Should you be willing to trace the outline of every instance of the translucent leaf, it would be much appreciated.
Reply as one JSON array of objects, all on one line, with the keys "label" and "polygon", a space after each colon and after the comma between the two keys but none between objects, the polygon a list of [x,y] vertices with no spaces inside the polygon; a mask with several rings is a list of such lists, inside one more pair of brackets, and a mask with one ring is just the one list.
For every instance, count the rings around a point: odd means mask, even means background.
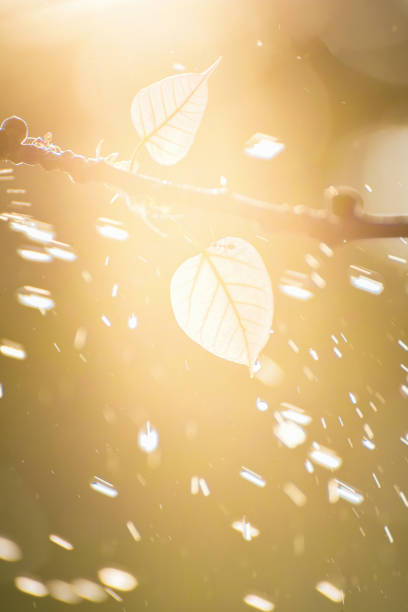
[{"label": "translucent leaf", "polygon": [[254,247],[243,239],[231,237],[226,237],[216,242],[200,254],[191,258],[182,264],[175,273],[171,282],[171,301],[176,320],[185,333],[192,339],[214,355],[233,362],[249,366],[252,377],[254,364],[260,352],[268,341],[273,313],[273,296],[269,277],[261,257]]},{"label": "translucent leaf", "polygon": [[135,97],[131,105],[131,115],[132,121],[141,139],[140,147],[145,144],[150,154],[154,160],[163,165],[173,165],[185,157],[193,143],[195,135],[200,124],[207,104],[208,96],[207,80],[222,59],[218,58],[215,63],[202,73],[187,73],[168,77],[141,90]]}]

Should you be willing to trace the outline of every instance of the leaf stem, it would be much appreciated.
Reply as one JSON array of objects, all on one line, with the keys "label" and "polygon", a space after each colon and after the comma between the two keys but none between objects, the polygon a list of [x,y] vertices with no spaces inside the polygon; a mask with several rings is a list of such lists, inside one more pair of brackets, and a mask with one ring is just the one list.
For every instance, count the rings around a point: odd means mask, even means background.
[{"label": "leaf stem", "polygon": [[139,153],[145,144],[146,143],[146,139],[144,138],[139,142],[134,151],[130,162],[129,170],[132,174],[133,173],[136,160]]}]

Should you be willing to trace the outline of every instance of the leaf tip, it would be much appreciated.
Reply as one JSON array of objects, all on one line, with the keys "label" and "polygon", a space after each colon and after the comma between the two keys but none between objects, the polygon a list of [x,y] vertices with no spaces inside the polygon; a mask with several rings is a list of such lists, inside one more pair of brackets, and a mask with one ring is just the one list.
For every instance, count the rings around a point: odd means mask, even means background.
[{"label": "leaf tip", "polygon": [[208,76],[212,74],[216,69],[220,63],[222,59],[222,56],[219,56],[211,66],[206,70],[205,70],[203,74]]}]

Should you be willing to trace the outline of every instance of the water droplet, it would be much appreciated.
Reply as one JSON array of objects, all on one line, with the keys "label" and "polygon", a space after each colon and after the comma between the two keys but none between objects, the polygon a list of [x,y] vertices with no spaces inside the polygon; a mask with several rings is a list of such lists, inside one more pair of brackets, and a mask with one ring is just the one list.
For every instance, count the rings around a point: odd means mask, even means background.
[{"label": "water droplet", "polygon": [[350,283],[354,288],[376,295],[380,295],[384,290],[384,285],[381,276],[375,272],[358,266],[350,265],[348,273]]},{"label": "water droplet", "polygon": [[243,601],[248,605],[261,611],[262,612],[269,612],[273,611],[275,607],[272,602],[258,595],[254,594],[249,594],[245,596]]},{"label": "water droplet", "polygon": [[342,464],[342,460],[333,450],[324,447],[314,442],[312,449],[309,453],[309,457],[314,463],[326,468],[330,470],[335,470],[339,468]]},{"label": "water droplet", "polygon": [[46,586],[40,581],[36,579],[25,576],[17,576],[14,580],[16,588],[20,591],[35,597],[44,597],[48,595],[48,590]]},{"label": "water droplet", "polygon": [[294,484],[292,482],[284,483],[283,489],[284,493],[288,496],[295,505],[299,507],[303,507],[306,503],[307,499],[306,495]]},{"label": "water droplet", "polygon": [[279,413],[275,413],[275,417],[279,420],[278,424],[273,429],[274,434],[283,444],[289,448],[295,448],[300,445],[304,443],[306,439],[306,435],[303,429],[297,424],[292,421],[286,421],[280,417]]},{"label": "water droplet", "polygon": [[138,442],[139,446],[143,451],[147,453],[151,453],[157,449],[159,442],[159,436],[157,431],[151,427],[150,422],[147,422],[144,428],[139,431],[138,436]]},{"label": "water droplet", "polygon": [[9,539],[4,537],[0,537],[0,559],[4,561],[13,562],[19,561],[22,557],[22,553],[19,546],[13,541]]},{"label": "water droplet", "polygon": [[77,256],[70,245],[55,241],[54,241],[50,243],[50,245],[45,247],[45,251],[50,254],[53,258],[69,262],[77,260]]},{"label": "water droplet", "polygon": [[135,330],[138,325],[138,317],[133,313],[130,314],[128,318],[128,325],[129,329],[133,330],[134,328]]},{"label": "water droplet", "polygon": [[280,291],[285,295],[299,300],[306,301],[312,298],[314,294],[312,290],[310,279],[307,275],[296,271],[287,270],[280,280],[279,287]]},{"label": "water droplet", "polygon": [[237,531],[242,534],[243,538],[247,541],[251,541],[255,537],[259,536],[260,531],[249,523],[244,517],[241,521],[234,521],[232,524],[233,529]]},{"label": "water droplet", "polygon": [[260,133],[256,133],[248,140],[245,146],[245,152],[248,156],[266,160],[271,160],[284,150],[285,145],[279,142],[275,137]]},{"label": "water droplet", "polygon": [[126,525],[133,539],[137,542],[141,541],[141,537],[140,533],[133,522],[131,521],[127,521]]},{"label": "water droplet", "polygon": [[27,357],[24,347],[20,344],[13,342],[9,340],[2,340],[0,344],[0,353],[5,356],[19,360],[23,360]]},{"label": "water droplet", "polygon": [[108,587],[114,588],[123,591],[130,591],[134,589],[139,584],[135,576],[128,572],[117,568],[109,567],[103,567],[98,572],[98,577],[101,582]]},{"label": "water droplet", "polygon": [[98,222],[96,228],[99,234],[103,237],[119,241],[125,241],[129,236],[127,230],[123,228],[121,223],[117,221],[102,217],[98,219]]},{"label": "water droplet", "polygon": [[84,600],[93,602],[98,603],[106,600],[106,594],[103,588],[98,584],[94,582],[87,579],[81,578],[77,578],[72,583],[72,587],[75,593]]},{"label": "water droplet", "polygon": [[243,467],[242,467],[240,472],[240,476],[245,479],[259,487],[262,488],[266,486],[266,483],[264,479],[258,474],[247,468]]},{"label": "water droplet", "polygon": [[328,495],[329,503],[336,503],[340,499],[347,501],[352,504],[357,505],[361,504],[364,500],[363,495],[354,488],[347,484],[337,479],[331,479],[328,483]]},{"label": "water droplet", "polygon": [[73,551],[74,547],[69,541],[55,534],[50,534],[49,536],[49,540],[53,543],[62,548],[68,551]]},{"label": "water droplet", "polygon": [[344,601],[344,592],[336,587],[332,584],[326,581],[322,581],[317,584],[315,588],[320,593],[329,599],[334,602],[338,602],[339,603]]},{"label": "water droplet", "polygon": [[21,247],[16,250],[19,256],[28,261],[36,262],[41,263],[47,263],[53,260],[52,256],[44,250],[38,247]]},{"label": "water droplet", "polygon": [[94,490],[108,497],[113,498],[117,497],[118,492],[111,483],[97,476],[95,476],[93,480],[90,484],[90,487]]},{"label": "water droplet", "polygon": [[268,409],[268,403],[264,400],[259,397],[256,400],[256,406],[259,411],[264,412]]},{"label": "water droplet", "polygon": [[42,311],[47,311],[52,309],[55,305],[49,291],[42,289],[30,286],[24,286],[17,291],[17,299],[19,303],[25,306]]},{"label": "water droplet", "polygon": [[61,580],[56,579],[47,582],[47,586],[49,591],[50,596],[54,599],[63,603],[72,604],[77,604],[80,600],[74,589],[72,585],[66,582]]}]

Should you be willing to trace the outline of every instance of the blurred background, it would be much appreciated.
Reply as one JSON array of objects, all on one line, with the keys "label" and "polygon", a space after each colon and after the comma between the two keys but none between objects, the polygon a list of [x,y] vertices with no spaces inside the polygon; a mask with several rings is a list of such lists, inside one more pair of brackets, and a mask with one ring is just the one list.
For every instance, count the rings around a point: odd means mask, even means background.
[{"label": "blurred background", "polygon": [[[407,243],[404,238],[354,242],[332,250],[303,236],[267,234],[257,221],[194,209],[185,212],[178,227],[162,219],[155,223],[167,239],[154,232],[104,185],[74,185],[65,174],[0,164],[0,310],[0,595],[2,610],[59,610],[75,604],[77,609],[177,611],[301,610],[396,611],[405,608],[408,564],[407,491],[408,402]],[[325,186],[345,183],[361,191],[366,211],[391,214],[408,212],[406,165],[408,142],[408,3],[404,0],[252,0],[183,1],[109,0],[0,0],[1,120],[16,113],[28,122],[32,137],[51,133],[56,145],[92,157],[102,139],[102,155],[117,151],[121,160],[128,160],[139,139],[130,117],[130,104],[138,90],[164,77],[184,72],[202,72],[221,55],[223,60],[209,81],[209,105],[191,151],[177,166],[160,167],[143,151],[139,160],[142,173],[201,186],[217,186],[224,180],[235,191],[274,202],[322,207]],[[176,268],[197,251],[183,234],[191,234],[205,246],[226,235],[246,238],[261,254],[270,274],[275,304],[273,328],[255,379],[249,379],[247,368],[220,360],[189,340],[178,327],[171,309],[169,286]],[[271,160],[248,155],[246,143],[256,134],[267,134],[284,146]],[[279,425],[291,423],[300,436],[296,444]],[[247,480],[243,467],[259,475]]]}]

